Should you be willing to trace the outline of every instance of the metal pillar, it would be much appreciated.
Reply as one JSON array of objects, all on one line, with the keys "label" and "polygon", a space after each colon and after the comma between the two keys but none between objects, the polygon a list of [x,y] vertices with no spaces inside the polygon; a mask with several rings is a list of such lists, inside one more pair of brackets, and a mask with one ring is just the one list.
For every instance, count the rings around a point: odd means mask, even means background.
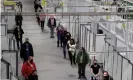
[{"label": "metal pillar", "polygon": [[16,53],[16,75],[18,78],[18,50]]}]

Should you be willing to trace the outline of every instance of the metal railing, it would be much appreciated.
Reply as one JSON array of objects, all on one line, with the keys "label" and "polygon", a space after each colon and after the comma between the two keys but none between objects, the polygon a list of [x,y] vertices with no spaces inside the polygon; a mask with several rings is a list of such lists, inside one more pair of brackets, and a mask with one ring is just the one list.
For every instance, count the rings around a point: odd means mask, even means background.
[{"label": "metal railing", "polygon": [[[102,58],[103,55],[104,57],[103,62],[102,62],[104,65],[104,70],[109,71],[107,72],[111,75],[110,76],[114,78],[114,80],[132,80],[133,78],[132,73],[133,75],[133,63],[127,58],[123,56],[125,55],[120,54],[124,52],[126,53],[130,52],[132,53],[133,51],[132,50],[130,51],[125,50],[121,51],[122,50],[117,50],[117,46],[118,48],[116,41],[117,43],[117,38],[113,36],[104,34],[104,36],[111,36],[109,37],[105,37],[105,48],[104,50],[106,51],[102,52],[103,50],[100,52],[95,52],[96,43],[97,44],[95,41],[96,40],[95,38],[93,39],[92,40],[92,36],[90,38],[90,34],[91,35],[96,35],[96,33],[97,32],[93,32],[93,27],[92,29],[87,26],[91,26],[90,27],[92,26],[89,24],[80,24],[79,31],[77,32],[79,32],[78,36],[79,42],[79,47],[86,47],[84,48],[88,51],[87,52],[91,53],[95,53],[95,55],[101,54],[98,56]],[[92,50],[90,50],[90,46],[92,46]],[[94,42],[93,43],[90,41],[94,41]],[[127,77],[129,79],[126,79]],[[90,52],[93,51],[94,51],[94,52]],[[127,67],[124,66],[126,65]],[[94,36],[96,37],[98,36]],[[126,78],[124,78],[125,76]],[[90,44],[91,43],[93,44]],[[127,74],[129,75],[126,75]]]},{"label": "metal railing", "polygon": [[[7,76],[6,77],[8,80],[10,77],[9,72],[10,74],[9,68],[10,70],[10,63],[6,61],[6,60],[2,58],[1,61],[3,63],[6,65],[6,74],[1,73],[1,76],[3,75],[2,74]],[[2,77],[1,77],[1,78],[2,78]]]},{"label": "metal railing", "polygon": [[14,72],[10,72],[10,80],[20,80],[17,76],[12,73]]},{"label": "metal railing", "polygon": [[[123,56],[125,55],[120,54],[124,52],[127,53],[128,51],[124,51],[122,52],[117,50],[116,47],[118,47],[111,44],[113,43],[106,41],[106,39],[105,37],[106,49],[104,50],[109,51],[105,54],[102,55],[106,56],[104,58],[104,65],[105,71],[106,69],[109,73],[114,79],[115,80],[133,80],[133,74],[132,76],[133,72],[133,63],[127,58]],[[133,51],[129,51],[131,52],[133,52]],[[117,44],[116,42],[115,44]],[[117,42],[117,39],[116,40]],[[127,74],[129,75],[126,75]]]},{"label": "metal railing", "polygon": [[[9,62],[2,58],[1,61],[3,63],[6,65],[6,79],[9,79],[9,80],[19,80],[19,78],[16,75],[14,75],[11,67],[11,64]],[[1,76],[2,74],[4,75],[3,73],[1,73]],[[1,78],[2,79],[2,77]],[[13,78],[13,79],[12,79]],[[15,78],[15,79],[14,78]]]},{"label": "metal railing", "polygon": [[[15,50],[2,50],[2,59],[3,59],[3,56],[4,54],[6,55],[6,54],[9,54],[12,55],[13,53],[15,53],[15,57],[17,58],[15,60],[17,61],[15,62],[16,64],[15,65],[16,65],[16,69],[15,69],[15,72],[16,74],[15,75],[18,76],[18,68],[19,67],[18,64],[20,64],[18,63],[19,55],[18,55],[19,54],[18,51]],[[10,62],[8,62],[10,65],[12,67],[13,64],[12,64],[12,61],[11,61],[14,58],[11,56],[8,59],[11,59]],[[14,70],[12,70],[13,72]],[[11,63],[10,62],[11,62]],[[13,68],[12,69],[13,69]],[[10,74],[10,73],[9,74]]]}]

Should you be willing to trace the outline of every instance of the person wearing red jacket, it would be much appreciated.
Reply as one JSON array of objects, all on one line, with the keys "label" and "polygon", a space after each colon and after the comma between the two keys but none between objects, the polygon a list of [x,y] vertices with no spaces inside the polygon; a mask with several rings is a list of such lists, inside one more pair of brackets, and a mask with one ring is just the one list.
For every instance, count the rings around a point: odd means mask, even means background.
[{"label": "person wearing red jacket", "polygon": [[31,74],[32,76],[33,71],[37,70],[36,69],[36,66],[34,62],[33,61],[33,57],[31,56],[29,56],[28,61],[23,63],[22,70],[21,69],[22,75],[26,78],[24,79],[28,80],[28,78]]}]

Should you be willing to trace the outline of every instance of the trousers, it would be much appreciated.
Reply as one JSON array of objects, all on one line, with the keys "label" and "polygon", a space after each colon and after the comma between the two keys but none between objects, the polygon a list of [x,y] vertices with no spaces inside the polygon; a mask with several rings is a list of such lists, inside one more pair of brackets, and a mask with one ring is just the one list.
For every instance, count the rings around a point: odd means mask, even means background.
[{"label": "trousers", "polygon": [[51,27],[50,29],[50,33],[51,37],[54,37],[54,27]]},{"label": "trousers", "polygon": [[[20,48],[20,47],[22,44],[22,39],[18,40],[16,40],[17,42],[17,46],[19,50]],[[20,41],[20,46],[19,44]]]},{"label": "trousers", "polygon": [[73,56],[71,51],[68,51],[70,61],[71,65],[74,64],[76,64],[75,59],[75,53]]},{"label": "trousers", "polygon": [[80,78],[82,76],[85,77],[85,71],[86,65],[82,64],[78,64],[78,72]]},{"label": "trousers", "polygon": [[41,21],[41,28],[44,28],[44,21]]},{"label": "trousers", "polygon": [[67,43],[63,43],[63,50],[64,58],[66,58],[66,49]]}]

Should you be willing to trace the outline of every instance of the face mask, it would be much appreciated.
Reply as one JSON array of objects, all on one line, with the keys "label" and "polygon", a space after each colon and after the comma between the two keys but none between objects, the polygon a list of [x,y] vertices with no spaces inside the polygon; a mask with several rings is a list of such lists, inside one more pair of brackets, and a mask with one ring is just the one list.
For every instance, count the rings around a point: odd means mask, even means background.
[{"label": "face mask", "polygon": [[29,61],[31,62],[29,63],[33,63],[33,59]]},{"label": "face mask", "polygon": [[97,63],[94,63],[94,65],[97,65]]}]

